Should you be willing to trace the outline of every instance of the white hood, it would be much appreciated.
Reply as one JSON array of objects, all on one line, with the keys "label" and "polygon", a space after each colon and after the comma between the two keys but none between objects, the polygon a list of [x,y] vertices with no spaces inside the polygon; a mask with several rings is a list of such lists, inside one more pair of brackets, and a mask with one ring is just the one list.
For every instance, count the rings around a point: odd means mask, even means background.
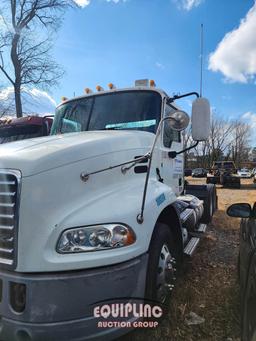
[{"label": "white hood", "polygon": [[69,164],[101,155],[115,152],[142,148],[146,148],[150,149],[154,138],[154,134],[146,132],[136,131],[89,131],[87,132],[75,133],[37,138],[3,144],[0,147],[0,169],[17,169],[21,170],[23,176],[29,176]]}]

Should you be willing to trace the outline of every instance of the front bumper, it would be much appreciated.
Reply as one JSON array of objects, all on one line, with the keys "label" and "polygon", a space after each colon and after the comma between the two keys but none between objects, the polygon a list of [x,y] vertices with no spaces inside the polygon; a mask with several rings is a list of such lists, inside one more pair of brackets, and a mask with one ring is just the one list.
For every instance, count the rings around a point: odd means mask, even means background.
[{"label": "front bumper", "polygon": [[[108,300],[127,298],[144,298],[145,283],[148,255],[144,254],[136,259],[120,264],[102,268],[60,273],[38,274],[18,274],[5,271],[0,271],[0,278],[2,282],[2,300],[0,304],[0,341],[46,341],[73,340],[112,339],[127,332],[127,329],[109,329],[97,328],[98,319],[93,316],[93,309],[96,303]],[[11,306],[11,283],[26,284],[26,303],[24,311],[20,313],[15,312]]]}]

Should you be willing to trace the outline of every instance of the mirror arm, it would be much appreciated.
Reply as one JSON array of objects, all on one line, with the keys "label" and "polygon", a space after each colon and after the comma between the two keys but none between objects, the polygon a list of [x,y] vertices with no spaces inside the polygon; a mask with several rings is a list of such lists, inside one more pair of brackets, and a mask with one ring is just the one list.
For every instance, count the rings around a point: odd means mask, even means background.
[{"label": "mirror arm", "polygon": [[199,141],[198,141],[193,145],[178,152],[174,151],[168,152],[168,156],[173,159],[178,155],[183,153],[196,147],[199,143]]},{"label": "mirror arm", "polygon": [[193,95],[197,97],[198,98],[200,97],[198,93],[196,92],[189,92],[191,93],[186,93],[182,95],[175,95],[172,97],[171,97],[167,100],[167,104],[170,104],[176,100],[182,98],[190,96],[194,96]]}]

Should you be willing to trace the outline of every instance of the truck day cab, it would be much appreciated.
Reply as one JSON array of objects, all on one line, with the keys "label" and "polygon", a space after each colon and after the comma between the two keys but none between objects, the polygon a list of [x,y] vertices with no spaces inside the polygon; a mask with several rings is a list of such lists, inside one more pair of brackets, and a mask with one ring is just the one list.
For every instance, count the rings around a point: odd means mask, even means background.
[{"label": "truck day cab", "polygon": [[[97,329],[97,320],[92,313],[92,306],[97,302],[127,298],[147,298],[162,303],[167,301],[175,282],[175,270],[180,265],[184,255],[192,255],[216,207],[216,194],[214,185],[184,186],[184,168],[182,131],[188,124],[188,115],[174,106],[174,100],[191,94],[170,98],[164,91],[147,84],[126,89],[101,91],[65,101],[57,107],[51,136],[32,139],[5,144],[0,147],[0,261],[1,267],[0,340],[75,340],[113,338],[125,333],[126,329]],[[210,123],[210,112],[208,100],[198,97],[193,103],[192,114],[192,126],[194,141],[207,139]]]},{"label": "truck day cab", "polygon": [[52,122],[53,120],[51,116],[40,117],[38,116],[25,116],[27,117],[15,118],[4,118],[0,119],[0,144],[10,142],[26,139],[38,137],[45,136],[49,135],[51,128]]}]

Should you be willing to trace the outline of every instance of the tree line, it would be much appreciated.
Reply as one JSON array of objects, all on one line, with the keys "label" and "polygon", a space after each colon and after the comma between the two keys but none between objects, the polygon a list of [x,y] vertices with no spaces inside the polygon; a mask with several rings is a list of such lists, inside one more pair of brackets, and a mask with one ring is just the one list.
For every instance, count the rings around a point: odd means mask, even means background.
[{"label": "tree line", "polygon": [[[242,163],[248,161],[248,159],[250,148],[250,134],[251,136],[250,126],[246,123],[236,120],[224,119],[214,115],[211,124],[210,135],[207,141],[203,141],[195,148],[191,151],[186,153],[185,158],[185,167],[189,168],[200,167],[208,169],[212,166],[214,161],[222,160],[226,161],[230,160],[234,161],[237,167],[240,167]],[[190,129],[186,132],[184,142],[186,148],[193,143],[191,136]]]}]

